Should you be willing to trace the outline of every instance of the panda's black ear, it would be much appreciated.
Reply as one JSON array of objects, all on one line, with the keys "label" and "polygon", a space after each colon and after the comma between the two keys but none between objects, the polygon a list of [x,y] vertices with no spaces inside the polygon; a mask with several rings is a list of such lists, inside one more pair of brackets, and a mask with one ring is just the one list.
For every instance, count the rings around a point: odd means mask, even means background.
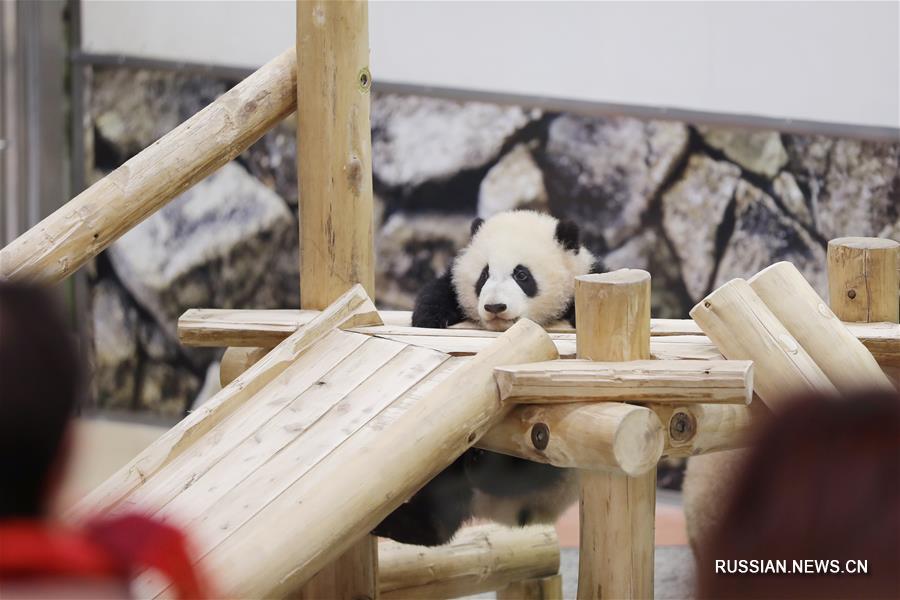
[{"label": "panda's black ear", "polygon": [[480,218],[475,218],[472,222],[470,228],[470,236],[474,236],[484,222],[484,219]]},{"label": "panda's black ear", "polygon": [[567,250],[578,252],[580,248],[580,232],[577,224],[568,220],[560,220],[556,226],[555,235],[556,240]]}]

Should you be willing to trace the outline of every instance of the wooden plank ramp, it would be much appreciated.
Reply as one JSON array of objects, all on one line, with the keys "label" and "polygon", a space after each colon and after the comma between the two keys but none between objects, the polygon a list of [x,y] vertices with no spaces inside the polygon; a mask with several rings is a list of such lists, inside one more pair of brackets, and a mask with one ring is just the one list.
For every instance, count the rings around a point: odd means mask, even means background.
[{"label": "wooden plank ramp", "polygon": [[[215,580],[217,594],[229,597],[266,597],[294,595],[306,581],[364,537],[381,520],[476,441],[510,409],[499,397],[493,374],[495,366],[556,359],[556,348],[541,327],[525,321],[492,340],[479,355],[460,360],[433,349],[337,328],[340,323],[359,324],[359,310],[340,307],[349,302],[346,296],[289,338],[315,330],[315,340],[293,355],[283,354],[278,372],[272,372],[270,353],[210,400],[217,407],[237,389],[253,391],[247,397],[232,401],[227,412],[209,412],[207,417],[187,417],[193,424],[190,435],[172,435],[168,441],[147,450],[78,507],[72,515],[79,518],[104,507],[107,512],[143,511],[190,530],[201,568]],[[152,571],[136,578],[136,596],[144,598],[170,597],[174,591]],[[362,288],[355,288],[349,300],[370,307]],[[323,315],[341,315],[323,322]]]}]

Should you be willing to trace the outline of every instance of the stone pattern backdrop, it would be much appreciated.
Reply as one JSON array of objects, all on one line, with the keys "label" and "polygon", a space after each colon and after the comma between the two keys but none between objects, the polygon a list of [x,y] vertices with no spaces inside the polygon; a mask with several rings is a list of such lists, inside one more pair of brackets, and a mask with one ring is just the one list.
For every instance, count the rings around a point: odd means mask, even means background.
[{"label": "stone pattern backdrop", "polygon": [[[372,109],[373,162],[376,200],[377,302],[383,308],[410,309],[419,287],[445,270],[455,252],[467,242],[470,219],[524,206],[577,220],[586,245],[612,268],[646,268],[653,276],[653,316],[686,317],[690,308],[713,288],[734,277],[745,277],[780,259],[794,262],[822,295],[827,294],[824,268],[827,239],[847,235],[900,238],[900,142],[883,143],[763,131],[717,129],[670,121],[643,121],[630,118],[592,118],[480,103],[460,103],[414,96],[374,95]],[[90,272],[95,374],[94,409],[141,411],[175,419],[216,389],[218,351],[180,347],[174,331],[178,316],[189,307],[293,308],[299,298],[297,202],[294,124],[289,118],[236,160],[131,231],[97,259]],[[221,79],[159,71],[95,68],[87,99],[89,109],[87,167],[90,180],[97,180],[235,84]]]}]

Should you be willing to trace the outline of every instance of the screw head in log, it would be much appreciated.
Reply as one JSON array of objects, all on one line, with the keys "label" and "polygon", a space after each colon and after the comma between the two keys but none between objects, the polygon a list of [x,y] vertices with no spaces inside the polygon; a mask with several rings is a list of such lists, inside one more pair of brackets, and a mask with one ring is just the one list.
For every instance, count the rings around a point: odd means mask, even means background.
[{"label": "screw head in log", "polygon": [[847,292],[847,296],[852,300],[853,299],[855,299],[856,295],[857,295],[855,289],[851,289]]},{"label": "screw head in log", "polygon": [[686,442],[693,438],[696,433],[696,419],[692,414],[683,410],[674,412],[669,422],[669,435],[672,440],[676,442]]},{"label": "screw head in log", "polygon": [[545,450],[549,443],[550,436],[549,427],[544,423],[537,423],[532,426],[531,433],[531,440],[534,447],[538,450]]}]

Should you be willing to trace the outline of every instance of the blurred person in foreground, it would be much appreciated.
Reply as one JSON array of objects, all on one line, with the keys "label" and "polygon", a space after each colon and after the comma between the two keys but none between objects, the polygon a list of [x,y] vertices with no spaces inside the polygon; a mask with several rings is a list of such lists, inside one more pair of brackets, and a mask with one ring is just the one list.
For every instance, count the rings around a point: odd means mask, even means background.
[{"label": "blurred person in foreground", "polygon": [[[699,598],[713,599],[857,599],[900,599],[900,395],[873,390],[842,398],[816,396],[799,399],[771,421],[755,440],[738,476],[720,525],[698,551]],[[788,573],[716,573],[716,563],[722,571],[739,569],[739,561],[783,561]],[[795,573],[794,561],[820,561],[809,566],[830,572]],[[867,573],[848,573],[858,568],[856,561],[867,561]]]},{"label": "blurred person in foreground", "polygon": [[141,516],[123,516],[106,520],[97,519],[77,528],[54,520],[53,503],[65,471],[71,438],[72,418],[82,384],[82,366],[73,340],[60,310],[47,291],[31,286],[0,281],[0,596],[4,598],[127,598],[131,579],[146,568],[161,571],[181,598],[200,598],[206,593],[190,562],[181,532]]}]

